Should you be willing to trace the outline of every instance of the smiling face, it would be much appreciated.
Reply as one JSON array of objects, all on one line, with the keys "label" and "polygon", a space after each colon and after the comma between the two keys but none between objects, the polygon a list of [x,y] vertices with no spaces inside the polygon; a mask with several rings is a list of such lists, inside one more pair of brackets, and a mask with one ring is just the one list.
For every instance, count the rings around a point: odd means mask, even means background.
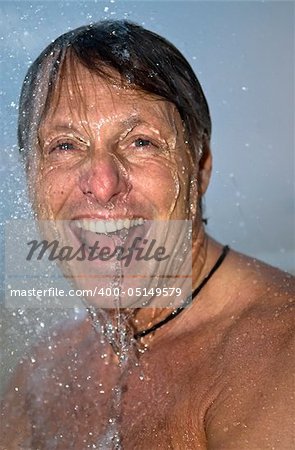
[{"label": "smiling face", "polygon": [[[190,237],[181,220],[192,219],[196,235],[203,224],[198,210],[200,182],[196,179],[201,173],[193,160],[189,146],[185,141],[183,124],[175,105],[163,99],[125,85],[112,73],[114,82],[107,81],[92,73],[78,63],[72,73],[67,62],[65,74],[58,84],[58,94],[54,93],[50,106],[40,125],[38,139],[39,145],[28,173],[29,188],[35,211],[38,219],[61,224],[61,242],[73,244],[75,248],[85,244],[88,253],[99,238],[100,245],[105,245],[113,251],[116,245],[122,244],[122,236],[125,232],[125,248],[129,248],[136,237],[156,239],[158,245],[165,245],[170,253],[174,251],[177,256],[176,263],[184,266],[181,249]],[[130,267],[133,275],[135,266],[139,273],[158,273],[157,263],[143,261],[140,266],[138,261]],[[79,281],[81,286],[81,267],[73,261],[69,264],[63,263],[63,271]],[[99,271],[107,266],[97,262],[84,265],[82,271],[96,279]],[[117,265],[112,260],[108,265],[109,275],[117,273]],[[90,282],[86,279],[83,287],[90,288]],[[164,223],[159,227],[152,227],[156,223]],[[128,278],[124,267],[124,281]],[[163,273],[167,273],[167,263]],[[54,236],[48,232],[46,236]]]},{"label": "smiling face", "polygon": [[39,129],[39,138],[40,146],[37,156],[37,175],[29,177],[29,184],[35,209],[39,219],[65,220],[92,219],[136,219],[163,220],[193,218],[196,212],[192,204],[197,205],[196,171],[189,148],[184,140],[183,125],[175,106],[167,101],[131,88],[124,88],[120,82],[108,83],[78,64],[75,69],[76,78],[66,75],[60,85],[59,95],[54,97],[51,105]]}]

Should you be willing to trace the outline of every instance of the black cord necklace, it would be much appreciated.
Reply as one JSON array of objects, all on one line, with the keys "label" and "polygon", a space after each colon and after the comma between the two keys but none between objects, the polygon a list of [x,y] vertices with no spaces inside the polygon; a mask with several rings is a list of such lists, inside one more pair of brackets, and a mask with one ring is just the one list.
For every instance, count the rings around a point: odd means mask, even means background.
[{"label": "black cord necklace", "polygon": [[224,260],[230,248],[227,245],[223,247],[221,254],[214,265],[209,272],[205,277],[197,288],[193,291],[191,295],[188,296],[182,305],[177,308],[170,314],[167,317],[151,327],[145,330],[140,331],[134,334],[134,339],[139,339],[153,332],[165,324],[170,321],[178,315],[190,304],[191,304],[194,299],[199,293],[220,266]]}]

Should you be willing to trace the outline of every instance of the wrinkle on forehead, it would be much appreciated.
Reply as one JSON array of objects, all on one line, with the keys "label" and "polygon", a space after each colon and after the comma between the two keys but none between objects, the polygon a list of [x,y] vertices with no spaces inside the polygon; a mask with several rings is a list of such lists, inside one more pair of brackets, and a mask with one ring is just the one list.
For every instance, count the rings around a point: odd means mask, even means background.
[{"label": "wrinkle on forehead", "polygon": [[178,137],[183,137],[184,126],[175,105],[156,95],[148,93],[122,82],[119,74],[112,72],[112,81],[106,80],[90,71],[76,61],[72,62],[67,59],[47,113],[44,118],[39,129],[39,134],[41,138],[51,129],[62,124],[66,127],[81,128],[81,132],[98,135],[104,125],[119,123],[126,129],[131,129],[141,122],[147,125],[156,132],[160,126],[169,138],[169,145],[175,147]]}]

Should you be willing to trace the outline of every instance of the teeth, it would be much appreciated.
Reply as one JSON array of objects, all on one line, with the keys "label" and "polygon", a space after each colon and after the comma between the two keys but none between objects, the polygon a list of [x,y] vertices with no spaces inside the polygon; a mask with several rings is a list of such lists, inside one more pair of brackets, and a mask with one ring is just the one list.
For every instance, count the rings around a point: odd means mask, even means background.
[{"label": "teeth", "polygon": [[108,233],[112,232],[117,231],[116,225],[114,221],[106,221],[105,224],[106,232]]},{"label": "teeth", "polygon": [[[89,221],[93,223],[92,228],[90,231],[93,231],[99,233],[105,233],[107,232],[106,228],[105,223],[104,221]],[[87,228],[87,223],[86,225],[86,230]],[[88,221],[83,221],[86,222]]]},{"label": "teeth", "polygon": [[89,225],[89,231],[95,232],[96,230],[96,226],[94,222],[90,222]]},{"label": "teeth", "polygon": [[123,228],[128,229],[135,226],[142,225],[144,221],[143,217],[138,219],[123,219],[104,221],[106,220],[91,220],[85,219],[76,221],[76,226],[85,230],[102,234],[110,233],[122,230]]}]

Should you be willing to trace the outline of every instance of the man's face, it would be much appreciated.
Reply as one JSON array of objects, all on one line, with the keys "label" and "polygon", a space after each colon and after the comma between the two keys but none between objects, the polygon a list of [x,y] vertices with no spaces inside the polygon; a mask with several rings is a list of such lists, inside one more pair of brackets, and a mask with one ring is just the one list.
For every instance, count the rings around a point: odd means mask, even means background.
[{"label": "man's face", "polygon": [[53,98],[52,104],[39,130],[40,149],[37,153],[37,175],[33,177],[29,172],[29,184],[38,218],[48,220],[76,220],[87,219],[108,220],[131,219],[166,220],[193,218],[198,200],[195,180],[196,172],[188,146],[184,140],[183,125],[175,106],[168,102],[138,90],[126,89],[119,83],[108,83],[78,64],[75,69],[75,78],[66,74],[62,82],[59,95]]},{"label": "man's face", "polygon": [[[182,286],[191,269],[190,256],[190,233],[186,219],[193,219],[196,234],[201,224],[201,219],[197,214],[198,194],[196,166],[193,161],[188,144],[184,140],[183,124],[176,108],[173,104],[138,90],[124,87],[120,82],[106,82],[80,65],[76,65],[74,75],[69,76],[69,66],[61,83],[59,93],[53,97],[50,108],[39,129],[39,147],[32,165],[36,170],[29,172],[29,187],[37,216],[48,229],[42,232],[47,239],[59,236],[61,244],[76,249],[82,244],[86,248],[87,258],[82,264],[76,259],[62,263],[62,271],[73,278],[79,287],[89,289],[95,286],[111,286],[119,272],[124,288],[139,286],[138,274],[142,288],[158,287],[160,281],[166,285],[181,286],[185,298],[191,291],[191,286]],[[96,244],[109,249],[113,255],[117,255],[116,248],[123,245],[125,253],[137,239],[148,246],[154,240],[158,247],[164,248],[168,258],[161,264],[154,258],[138,261],[133,253],[132,261],[128,267],[113,257],[107,262],[100,261]],[[93,249],[96,261],[89,261],[88,257]],[[90,299],[102,307],[101,299]],[[164,275],[158,279],[152,278],[155,273]],[[177,276],[183,273],[185,278]],[[113,304],[108,297],[108,304]]]}]

